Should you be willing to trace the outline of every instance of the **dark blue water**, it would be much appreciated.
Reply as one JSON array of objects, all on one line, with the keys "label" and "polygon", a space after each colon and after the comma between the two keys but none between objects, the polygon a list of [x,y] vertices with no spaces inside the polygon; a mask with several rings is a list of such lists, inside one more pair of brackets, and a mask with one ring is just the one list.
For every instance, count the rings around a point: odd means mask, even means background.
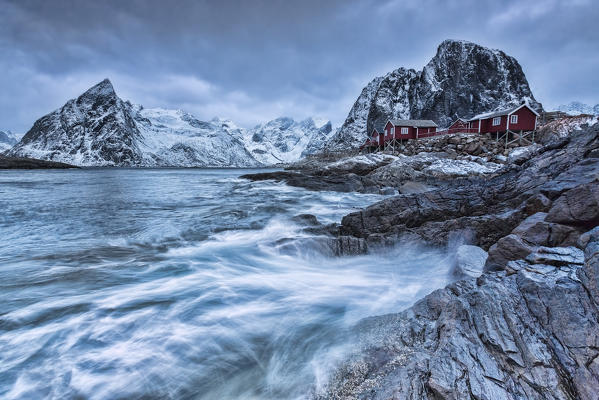
[{"label": "dark blue water", "polygon": [[427,293],[448,283],[448,267],[443,251],[405,244],[378,255],[336,258],[329,256],[314,238],[290,219],[296,214],[311,213],[324,223],[337,222],[347,213],[380,200],[382,196],[309,191],[271,182],[248,182],[237,177],[249,171],[182,169],[150,170],[100,169],[64,171],[0,171],[0,398],[17,399],[59,398],[122,399],[152,398],[233,399],[299,399],[322,386],[333,366],[353,345],[346,329],[365,316],[399,311]]}]

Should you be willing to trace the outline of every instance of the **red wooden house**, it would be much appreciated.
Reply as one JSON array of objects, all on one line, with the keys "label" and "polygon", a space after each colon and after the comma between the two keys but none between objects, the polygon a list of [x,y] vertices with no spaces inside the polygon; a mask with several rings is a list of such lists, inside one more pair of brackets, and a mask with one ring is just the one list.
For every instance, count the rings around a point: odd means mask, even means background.
[{"label": "red wooden house", "polygon": [[466,120],[461,118],[457,118],[448,128],[448,132],[451,133],[467,132],[469,128],[469,122]]},{"label": "red wooden house", "polygon": [[360,149],[367,149],[368,151],[372,151],[378,148],[384,148],[384,137],[383,133],[374,128],[370,136],[366,140],[360,147]]},{"label": "red wooden house", "polygon": [[469,120],[469,128],[474,129],[479,133],[484,133],[482,134],[511,131],[515,132],[519,131],[523,132],[534,131],[536,128],[538,113],[534,110],[526,103],[514,108],[498,111],[477,115]]},{"label": "red wooden house", "polygon": [[431,120],[407,120],[395,119],[388,121],[384,128],[385,134],[384,134],[386,142],[395,140],[416,139],[420,137],[427,137],[436,132],[437,124]]}]

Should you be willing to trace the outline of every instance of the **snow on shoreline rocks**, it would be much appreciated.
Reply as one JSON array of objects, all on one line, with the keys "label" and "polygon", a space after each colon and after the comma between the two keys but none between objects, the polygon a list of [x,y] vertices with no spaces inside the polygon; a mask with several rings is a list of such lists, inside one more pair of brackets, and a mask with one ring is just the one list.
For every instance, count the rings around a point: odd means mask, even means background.
[{"label": "snow on shoreline rocks", "polygon": [[389,193],[393,190],[403,193],[422,192],[445,186],[453,179],[462,178],[483,178],[491,176],[505,167],[505,159],[499,158],[504,149],[488,138],[476,135],[457,134],[429,139],[415,140],[404,145],[398,155],[385,152],[348,156],[332,160],[317,157],[309,157],[291,165],[284,171],[244,175],[242,177],[253,180],[262,180],[271,179],[285,182],[291,185],[316,190],[356,191],[366,193]]}]

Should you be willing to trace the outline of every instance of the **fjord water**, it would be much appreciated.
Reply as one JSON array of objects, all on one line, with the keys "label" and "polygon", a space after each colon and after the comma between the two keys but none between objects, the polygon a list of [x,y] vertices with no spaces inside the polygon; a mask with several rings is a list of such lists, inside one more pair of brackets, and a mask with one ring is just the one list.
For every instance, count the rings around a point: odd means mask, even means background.
[{"label": "fjord water", "polygon": [[0,171],[0,397],[9,399],[56,398],[116,399],[121,398],[282,399],[303,398],[321,386],[337,361],[354,347],[351,326],[366,316],[399,311],[448,281],[448,263],[443,251],[401,243],[395,248],[364,256],[334,257],[292,217],[304,213],[313,214],[323,223],[339,222],[343,215],[383,198],[378,195],[313,192],[272,182],[250,182],[237,177],[248,170],[161,169],[89,169],[56,171]]}]

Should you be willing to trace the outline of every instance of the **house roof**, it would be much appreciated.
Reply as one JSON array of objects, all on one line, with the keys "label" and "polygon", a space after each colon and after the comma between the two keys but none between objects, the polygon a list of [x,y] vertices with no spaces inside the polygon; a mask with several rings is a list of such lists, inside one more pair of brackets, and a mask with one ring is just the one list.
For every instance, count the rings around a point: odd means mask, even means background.
[{"label": "house roof", "polygon": [[395,126],[401,126],[422,127],[437,127],[437,125],[434,121],[430,120],[408,120],[398,119],[394,119],[389,121],[390,122]]},{"label": "house roof", "polygon": [[454,124],[459,121],[462,122],[467,122],[469,121],[463,118],[461,118],[457,117],[459,118],[455,120],[450,124],[448,125],[450,126]]},{"label": "house roof", "polygon": [[384,132],[384,127],[382,127],[378,126],[380,127],[375,127],[371,130],[370,134],[372,135],[375,131],[379,134],[385,133]]},{"label": "house roof", "polygon": [[535,115],[540,116],[534,109],[533,110],[527,102],[526,102],[518,106],[508,109],[498,111],[494,111],[480,114],[473,117],[468,121],[473,121],[481,119],[487,119],[499,116],[509,115],[524,107],[526,107],[534,113]]}]

